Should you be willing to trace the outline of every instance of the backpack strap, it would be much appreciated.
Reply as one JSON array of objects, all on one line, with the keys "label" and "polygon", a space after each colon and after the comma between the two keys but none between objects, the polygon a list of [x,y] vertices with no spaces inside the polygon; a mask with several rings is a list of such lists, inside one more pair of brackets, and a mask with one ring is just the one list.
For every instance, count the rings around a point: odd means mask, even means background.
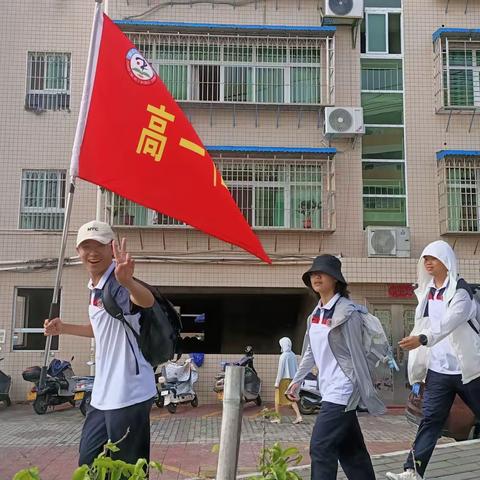
[{"label": "backpack strap", "polygon": [[[462,278],[461,278],[457,281],[457,285],[456,290],[462,289],[466,291],[469,295],[470,299],[473,300],[473,296],[474,294],[472,289],[470,285]],[[467,322],[477,335],[480,335],[480,331],[479,330],[472,321],[470,318]]]},{"label": "backpack strap", "polygon": [[107,280],[102,291],[102,300],[105,310],[109,315],[118,320],[123,324],[125,330],[125,334],[131,350],[133,354],[135,361],[136,375],[139,375],[139,365],[136,353],[128,334],[128,329],[132,332],[138,343],[140,337],[127,320],[126,320],[122,310],[111,293],[110,286],[111,275]]}]

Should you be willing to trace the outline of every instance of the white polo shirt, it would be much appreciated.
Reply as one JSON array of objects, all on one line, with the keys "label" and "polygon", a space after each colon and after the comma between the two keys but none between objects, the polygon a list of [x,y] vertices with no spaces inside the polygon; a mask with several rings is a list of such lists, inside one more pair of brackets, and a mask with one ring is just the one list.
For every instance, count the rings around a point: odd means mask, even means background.
[{"label": "white polo shirt", "polygon": [[353,391],[353,384],[344,373],[333,354],[328,341],[328,335],[331,329],[329,318],[333,312],[333,308],[340,297],[337,293],[324,307],[320,301],[313,313],[309,334],[310,344],[318,371],[318,380],[319,390],[322,396],[322,401],[325,401],[341,405],[347,405]]},{"label": "white polo shirt", "polygon": [[[91,405],[95,408],[101,410],[108,410],[117,409],[137,404],[152,398],[156,395],[156,389],[153,368],[145,359],[140,351],[136,340],[132,332],[127,332],[122,322],[110,316],[103,307],[101,299],[101,290],[115,267],[113,262],[96,286],[90,280],[88,287],[91,291],[89,309],[89,315],[96,343],[95,359],[96,363],[96,372],[92,394]],[[140,331],[139,320],[140,314],[130,315],[130,302],[128,290],[121,286],[115,298],[118,305],[122,308],[125,318],[136,331]],[[139,368],[139,375],[136,374],[136,363],[132,349],[127,339],[127,334],[134,349]]]},{"label": "white polo shirt", "polygon": [[[461,371],[458,359],[451,345],[449,335],[430,348],[429,369],[439,373],[453,375],[461,374]],[[437,289],[433,281],[429,285],[430,289],[435,288],[429,293],[428,306],[428,314],[430,321],[431,330],[435,333],[440,333],[441,323],[446,313],[448,305],[444,299],[444,293],[448,285],[448,276],[441,288]]]}]

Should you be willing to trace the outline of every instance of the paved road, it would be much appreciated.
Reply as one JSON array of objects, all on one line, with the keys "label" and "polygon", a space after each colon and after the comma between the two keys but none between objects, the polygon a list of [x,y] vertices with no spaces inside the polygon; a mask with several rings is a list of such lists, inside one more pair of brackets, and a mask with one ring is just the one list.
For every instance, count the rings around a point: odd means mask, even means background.
[{"label": "paved road", "polygon": [[[67,407],[39,416],[34,413],[30,405],[15,405],[8,409],[0,409],[0,480],[9,480],[15,472],[30,465],[39,466],[43,480],[67,480],[75,467],[83,419],[78,409]],[[160,480],[192,478],[200,475],[213,477],[217,461],[217,455],[211,448],[218,443],[221,423],[221,410],[219,406],[202,406],[196,409],[181,406],[174,416],[163,410],[153,407],[151,416],[152,436],[152,458],[164,464],[164,473]],[[244,410],[239,466],[239,473],[255,471],[264,436],[267,444],[279,441],[284,445],[297,446],[304,457],[302,463],[309,464],[308,445],[315,417],[306,415],[304,423],[297,425],[291,424],[292,417],[284,417],[280,425],[267,423],[259,415],[260,408],[248,404]],[[408,449],[416,430],[407,424],[401,412],[396,411],[379,418],[362,415],[360,419],[370,454],[378,454]]]}]

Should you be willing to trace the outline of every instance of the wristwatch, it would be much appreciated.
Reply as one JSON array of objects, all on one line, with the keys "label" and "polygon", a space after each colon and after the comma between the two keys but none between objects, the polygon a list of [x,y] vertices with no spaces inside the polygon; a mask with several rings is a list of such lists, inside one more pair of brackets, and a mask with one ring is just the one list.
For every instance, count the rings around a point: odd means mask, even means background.
[{"label": "wristwatch", "polygon": [[418,337],[421,345],[426,346],[428,342],[428,339],[426,335],[422,334],[421,333]]}]

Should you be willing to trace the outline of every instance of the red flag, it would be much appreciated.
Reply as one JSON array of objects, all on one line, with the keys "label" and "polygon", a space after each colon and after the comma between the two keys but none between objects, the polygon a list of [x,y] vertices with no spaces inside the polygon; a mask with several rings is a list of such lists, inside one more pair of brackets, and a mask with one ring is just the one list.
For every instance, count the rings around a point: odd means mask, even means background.
[{"label": "red flag", "polygon": [[243,248],[266,262],[272,263],[230,194],[212,160],[192,126],[163,83],[132,43],[108,17],[97,13],[92,36],[91,55],[93,59],[91,68],[87,74],[83,105],[85,126],[82,139],[82,117],[79,121],[71,169],[71,174],[101,186],[134,202],[182,221],[215,237]]}]

